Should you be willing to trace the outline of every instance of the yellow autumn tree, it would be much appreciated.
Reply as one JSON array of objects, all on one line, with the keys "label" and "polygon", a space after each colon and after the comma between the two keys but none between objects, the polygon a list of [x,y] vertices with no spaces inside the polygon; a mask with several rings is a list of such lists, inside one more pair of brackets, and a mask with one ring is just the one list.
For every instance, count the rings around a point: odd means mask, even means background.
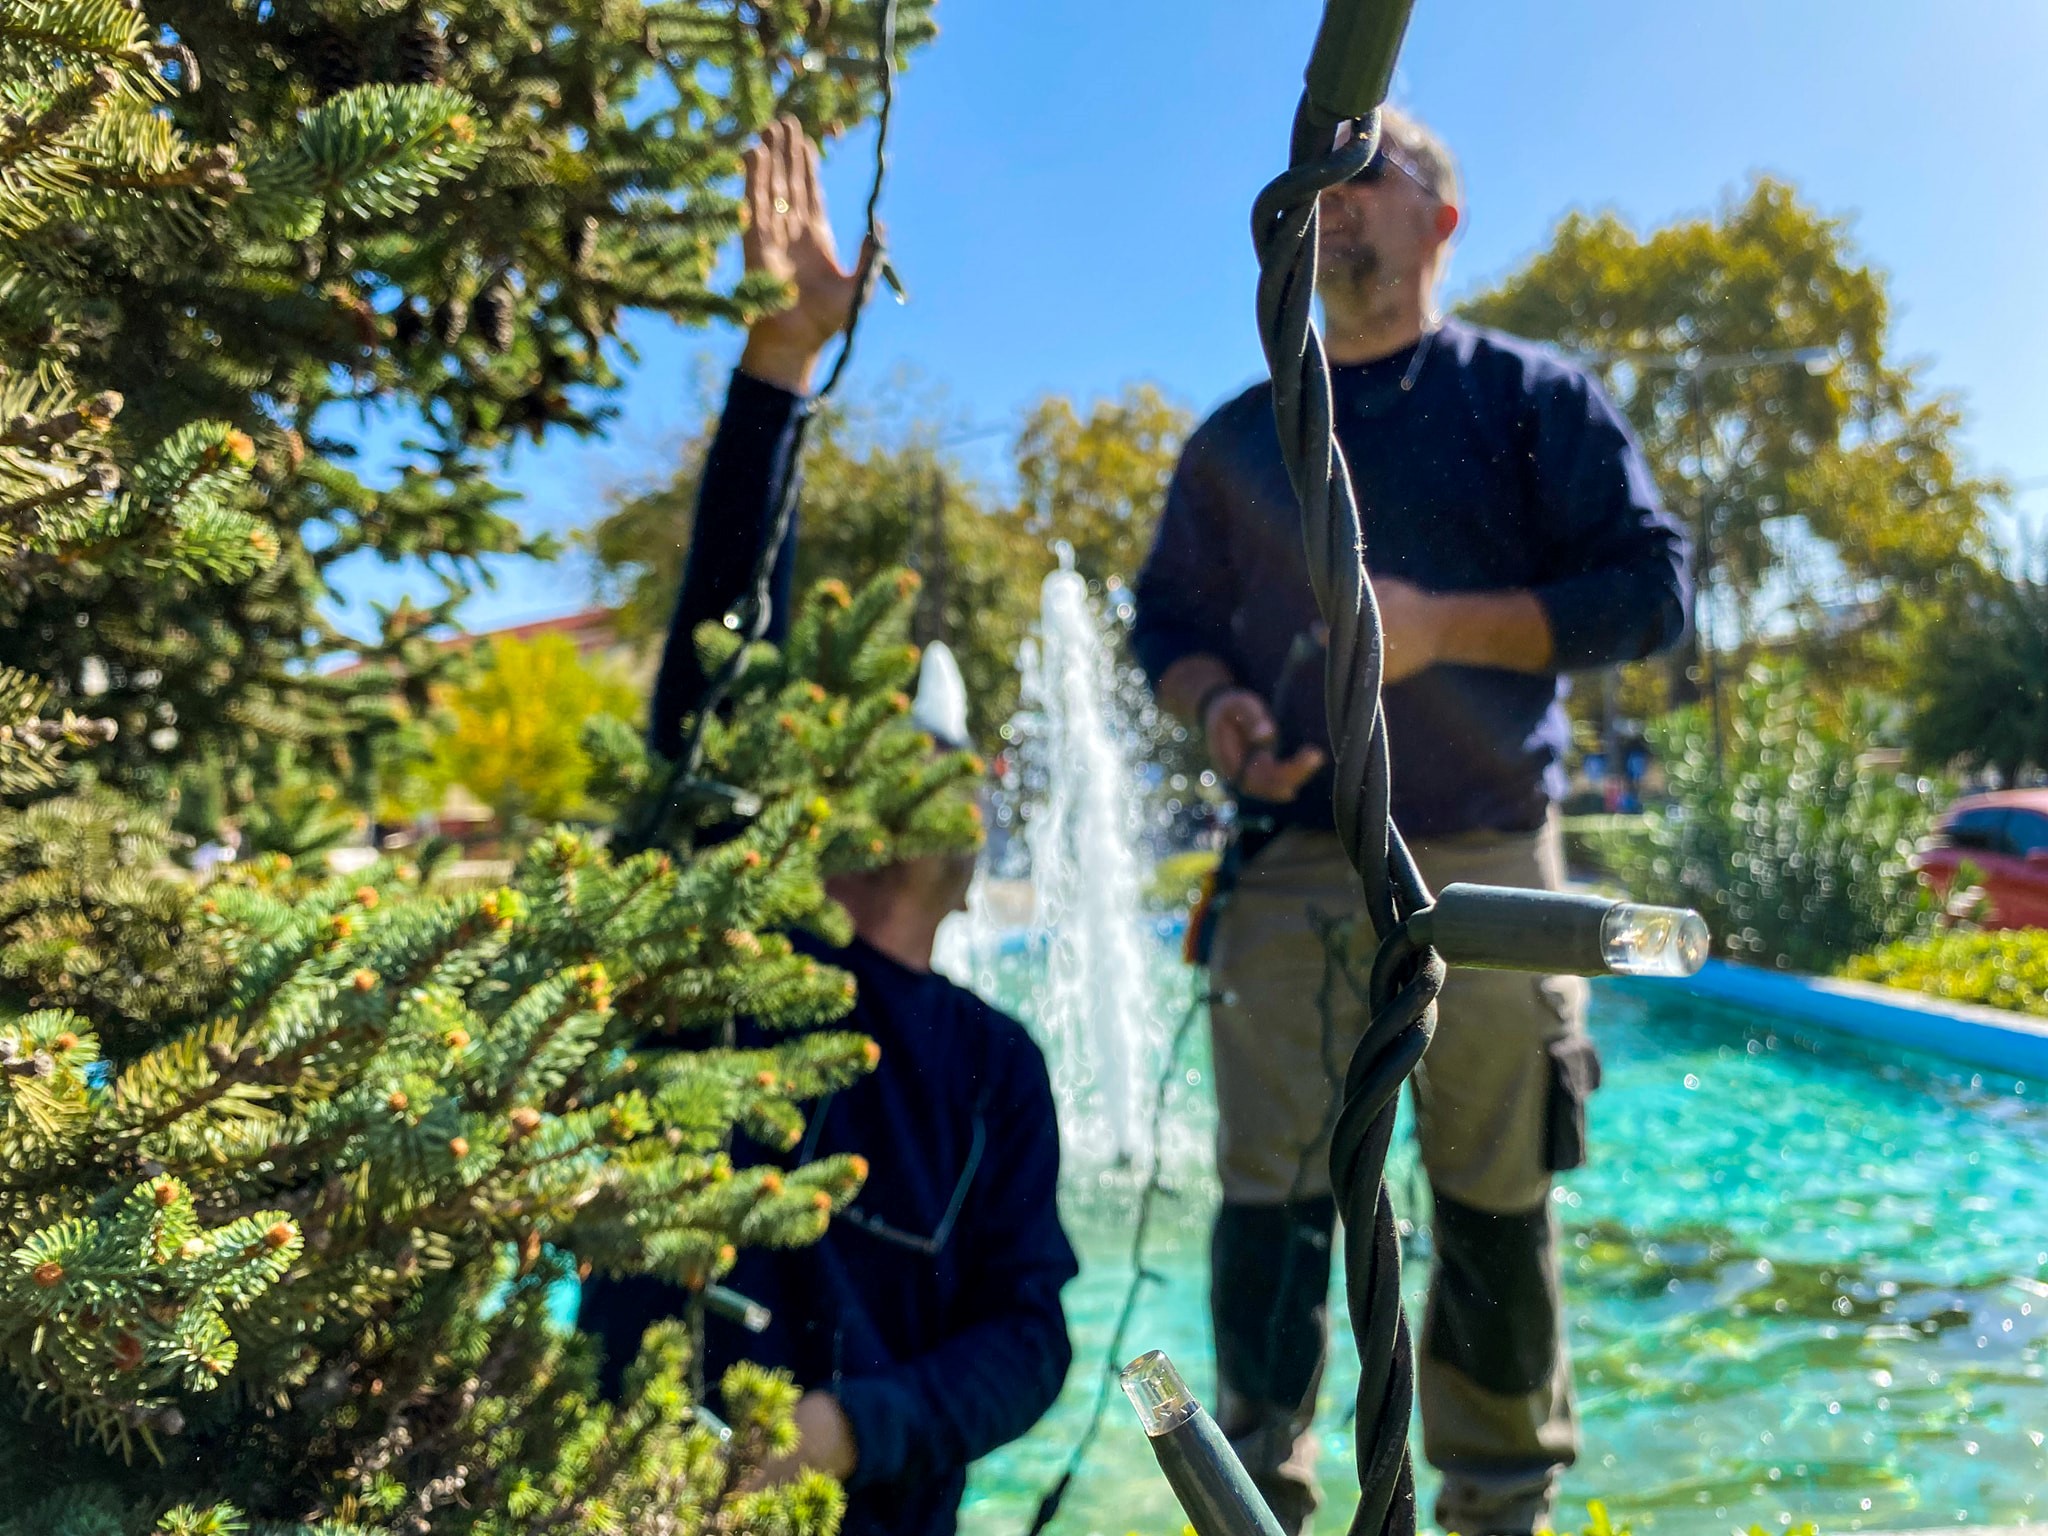
[{"label": "yellow autumn tree", "polygon": [[643,711],[638,691],[618,668],[585,659],[565,635],[543,634],[527,640],[503,639],[494,642],[477,673],[449,697],[445,726],[435,742],[429,782],[440,790],[459,784],[511,825],[558,820],[590,810],[587,794],[591,765],[580,740],[585,722],[602,713],[636,720]]}]

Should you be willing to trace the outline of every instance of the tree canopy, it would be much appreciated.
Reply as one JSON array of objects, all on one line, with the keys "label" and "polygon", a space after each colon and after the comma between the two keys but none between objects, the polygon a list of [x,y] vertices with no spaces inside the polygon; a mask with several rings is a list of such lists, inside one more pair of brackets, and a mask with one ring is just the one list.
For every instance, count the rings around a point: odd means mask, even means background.
[{"label": "tree canopy", "polygon": [[1922,763],[1994,770],[2009,784],[2023,771],[2048,769],[2048,581],[2023,574],[1995,576],[1942,603],[1924,605],[1913,613],[1902,648],[1906,693],[1912,709],[1907,741]]},{"label": "tree canopy", "polygon": [[[1787,183],[1764,177],[1711,213],[1639,233],[1614,214],[1569,214],[1546,247],[1515,273],[1459,306],[1467,319],[1551,343],[1592,364],[1639,434],[1666,499],[1695,526],[1717,647],[1735,649],[1761,634],[1797,635],[1812,665],[1836,682],[1865,679],[1884,653],[1869,643],[1898,625],[1902,603],[1933,596],[1982,571],[1992,548],[1987,518],[2003,487],[1970,471],[1957,440],[1963,416],[1955,399],[1926,391],[1917,365],[1893,356],[1887,281],[1859,252],[1847,222],[1814,209]],[[1827,351],[1817,369],[1741,358],[1810,347]]]},{"label": "tree canopy", "polygon": [[528,640],[504,637],[492,643],[480,669],[448,698],[445,725],[434,737],[427,782],[440,789],[459,783],[511,825],[545,823],[589,811],[593,765],[582,739],[587,721],[600,714],[633,719],[641,713],[639,692],[619,669],[581,658],[573,641],[561,634],[540,634]]},{"label": "tree canopy", "polygon": [[[0,358],[59,360],[77,397],[125,402],[111,439],[114,460],[143,458],[197,421],[217,422],[242,480],[223,508],[257,520],[241,537],[266,559],[227,573],[77,558],[11,604],[0,663],[41,672],[58,708],[80,701],[120,726],[101,771],[155,787],[192,755],[246,762],[286,744],[361,767],[366,719],[317,662],[354,645],[322,617],[331,571],[351,555],[424,562],[459,592],[487,554],[548,551],[507,516],[489,457],[516,435],[596,431],[624,352],[615,334],[622,314],[648,310],[687,323],[747,313],[767,296],[759,285],[720,286],[713,266],[738,221],[731,183],[744,140],[779,110],[827,136],[867,113],[876,99],[877,0],[664,3],[334,0],[275,6],[163,0],[145,21],[123,0],[66,0],[53,28],[34,6],[8,13],[9,62],[61,58],[50,96],[4,153],[54,194],[11,207],[0,274]],[[361,404],[417,420],[416,439],[389,480],[356,466],[340,413]],[[897,38],[907,51],[932,33],[927,3],[903,0]],[[43,151],[69,134],[78,149],[67,164]],[[180,458],[142,484],[179,483]],[[97,137],[79,138],[89,108]]]}]

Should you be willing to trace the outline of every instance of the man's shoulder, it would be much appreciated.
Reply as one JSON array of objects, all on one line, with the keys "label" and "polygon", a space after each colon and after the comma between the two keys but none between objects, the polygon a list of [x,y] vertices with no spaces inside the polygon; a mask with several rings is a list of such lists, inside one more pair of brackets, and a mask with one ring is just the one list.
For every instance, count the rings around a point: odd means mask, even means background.
[{"label": "man's shoulder", "polygon": [[1021,1021],[977,992],[945,977],[945,984],[966,1013],[974,1018],[976,1028],[983,1034],[991,1050],[1004,1056],[1031,1060],[1043,1067],[1044,1059],[1042,1051]]},{"label": "man's shoulder", "polygon": [[[1050,1071],[1043,1052],[1022,1021],[970,989],[944,977],[961,1016],[971,1021],[968,1027],[978,1035],[979,1056],[986,1081],[999,1095],[1033,1084],[1043,1084],[1046,1094],[1050,1093]],[[1009,1094],[1021,1098],[1030,1096]]]},{"label": "man's shoulder", "polygon": [[1446,322],[1443,336],[1463,366],[1489,390],[1505,396],[1536,397],[1585,397],[1598,394],[1598,384],[1587,368],[1552,345],[1462,321]]},{"label": "man's shoulder", "polygon": [[1219,450],[1232,451],[1248,438],[1260,436],[1271,439],[1276,438],[1273,410],[1273,391],[1270,379],[1262,379],[1250,385],[1211,411],[1189,436],[1183,458],[1196,457]]}]

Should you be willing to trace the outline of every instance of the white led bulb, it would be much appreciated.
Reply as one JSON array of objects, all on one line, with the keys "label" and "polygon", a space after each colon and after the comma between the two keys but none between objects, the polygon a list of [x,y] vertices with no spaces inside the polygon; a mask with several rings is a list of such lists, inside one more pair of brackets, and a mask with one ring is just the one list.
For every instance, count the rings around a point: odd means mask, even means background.
[{"label": "white led bulb", "polygon": [[1603,959],[1609,972],[1626,975],[1675,978],[1696,975],[1709,957],[1711,942],[1708,927],[1699,913],[1686,909],[1619,903],[1603,918],[1601,933]]},{"label": "white led bulb", "polygon": [[1120,1379],[1123,1389],[1137,1411],[1148,1436],[1156,1437],[1169,1433],[1194,1417],[1199,1407],[1177,1370],[1164,1352],[1153,1349],[1123,1368]]}]

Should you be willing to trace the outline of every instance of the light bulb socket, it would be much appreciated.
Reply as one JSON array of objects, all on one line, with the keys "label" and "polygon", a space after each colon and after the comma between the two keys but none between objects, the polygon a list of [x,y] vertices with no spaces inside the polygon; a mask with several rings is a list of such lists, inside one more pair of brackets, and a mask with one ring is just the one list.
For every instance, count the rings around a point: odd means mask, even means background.
[{"label": "light bulb socket", "polygon": [[1706,927],[1699,915],[1686,909],[1650,907],[1592,895],[1455,883],[1439,892],[1435,905],[1409,920],[1410,938],[1435,948],[1448,965],[1524,971],[1536,974],[1623,974],[1683,976],[1695,973],[1707,956]]},{"label": "light bulb socket", "polygon": [[1158,1462],[1196,1536],[1282,1536],[1281,1528],[1215,1422],[1190,1391],[1164,1352],[1151,1351],[1129,1364],[1121,1374],[1121,1382],[1143,1424]]}]

